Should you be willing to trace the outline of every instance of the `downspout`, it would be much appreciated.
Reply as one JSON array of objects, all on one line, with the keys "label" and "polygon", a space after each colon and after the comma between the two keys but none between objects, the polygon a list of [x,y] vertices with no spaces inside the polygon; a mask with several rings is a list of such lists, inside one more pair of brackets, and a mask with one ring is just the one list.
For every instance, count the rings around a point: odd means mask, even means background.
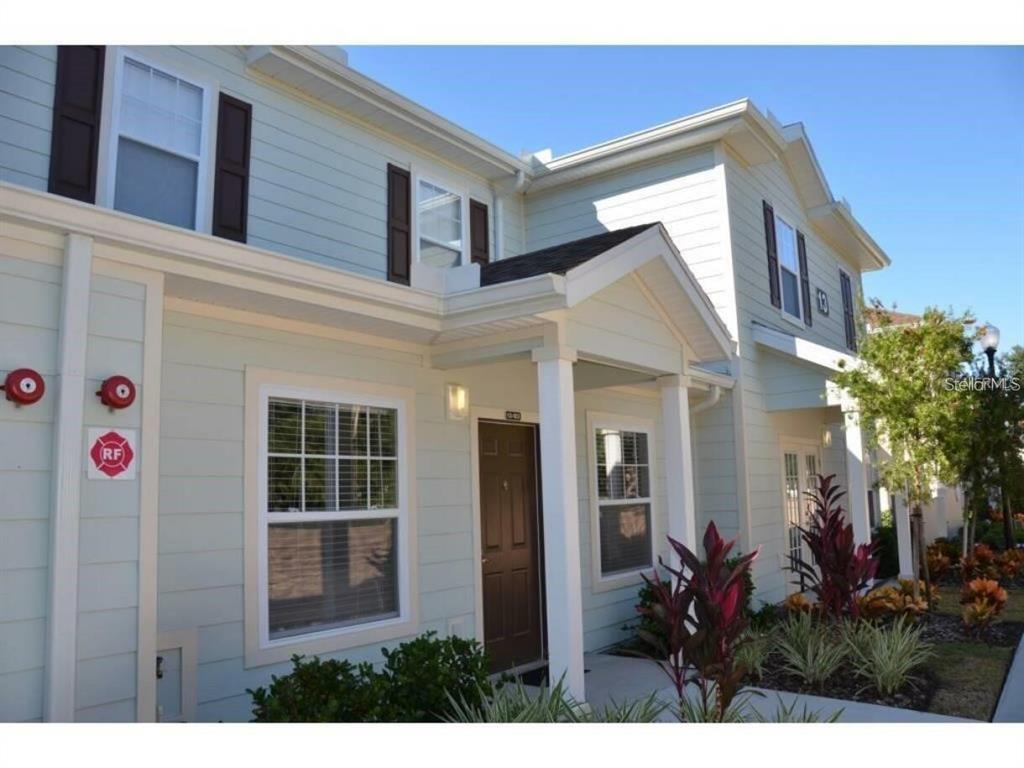
[{"label": "downspout", "polygon": [[527,243],[527,234],[525,208],[525,201],[523,197],[530,184],[531,180],[521,168],[516,173],[516,179],[513,188],[513,193],[520,195],[519,215],[520,233],[520,252],[525,254],[528,250]]},{"label": "downspout", "polygon": [[718,385],[711,385],[708,396],[695,405],[690,408],[690,412],[691,416],[698,414],[713,407],[719,402],[721,395],[721,387]]}]

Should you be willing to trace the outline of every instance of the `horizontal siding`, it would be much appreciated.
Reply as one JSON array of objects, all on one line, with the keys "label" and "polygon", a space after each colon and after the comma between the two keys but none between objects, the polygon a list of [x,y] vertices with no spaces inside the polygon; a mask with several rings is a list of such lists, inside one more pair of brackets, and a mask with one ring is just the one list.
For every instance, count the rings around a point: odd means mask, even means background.
[{"label": "horizontal siding", "polygon": [[[76,719],[82,721],[135,721],[139,545],[139,479],[114,481],[82,479],[82,507],[79,535],[79,628],[76,691]],[[136,406],[120,410],[108,409],[93,395],[107,376],[117,372],[137,382],[139,403],[145,395],[145,383],[142,374],[145,304],[145,288],[142,284],[102,275],[94,275],[91,282],[86,358],[86,392],[84,418],[85,426],[139,430],[141,409]]]},{"label": "horizontal siding", "polygon": [[[6,502],[0,506],[0,721],[24,721],[41,719],[47,597],[52,453],[53,401],[51,393],[56,391],[56,349],[60,307],[61,259],[60,238],[5,223],[0,226],[0,371],[5,373],[17,367],[31,367],[43,373],[48,394],[36,406],[22,408],[2,407],[0,413],[0,495]],[[0,90],[11,80],[0,77]],[[4,65],[12,65],[12,59],[3,58]],[[32,56],[31,52],[20,52],[19,57]]]},{"label": "horizontal siding", "polygon": [[632,167],[626,170],[607,174],[559,189],[528,194],[526,200],[527,248],[533,250],[608,231],[645,223],[661,222],[712,302],[720,312],[728,311],[732,303],[726,278],[723,244],[725,235],[720,228],[725,214],[713,153],[708,149]]},{"label": "horizontal siding", "polygon": [[[198,719],[246,719],[250,714],[245,688],[266,684],[270,676],[288,671],[287,663],[247,669],[244,662],[244,562],[243,475],[244,369],[247,365],[415,387],[417,441],[419,632],[435,629],[444,634],[451,625],[472,636],[475,631],[475,574],[468,423],[447,422],[443,408],[443,383],[458,380],[470,389],[474,406],[537,411],[535,368],[525,360],[444,372],[427,369],[416,355],[170,312],[165,315],[161,456],[158,631],[197,628],[199,640]],[[605,647],[626,637],[621,627],[634,617],[637,585],[612,592],[590,592],[590,517],[585,427],[587,409],[659,418],[659,400],[590,389],[577,396],[577,439],[585,640],[588,651]],[[656,526],[666,531],[661,459],[656,466]],[[369,644],[339,654],[353,660],[382,661],[379,644]],[[660,430],[656,432],[655,454],[661,455]],[[623,304],[629,297],[609,297]]]},{"label": "horizontal siding", "polygon": [[[492,206],[492,187],[486,181],[403,142],[362,126],[358,121],[246,69],[244,48],[231,46],[135,47],[139,54],[253,105],[250,173],[248,241],[252,245],[350,271],[381,278],[385,277],[386,229],[386,165],[393,163],[447,182],[456,190]],[[6,47],[0,47],[0,179],[42,190],[47,187],[56,59],[56,47]],[[522,206],[514,194],[505,204],[504,247],[507,255],[522,253]],[[492,253],[496,227],[492,211]]]},{"label": "horizontal siding", "polygon": [[56,46],[0,46],[0,181],[15,183],[39,190],[46,190],[49,176],[49,157],[52,127],[52,109],[56,72]]},{"label": "horizontal siding", "polygon": [[[788,575],[782,570],[785,530],[781,505],[781,472],[779,441],[784,436],[802,436],[820,443],[823,425],[837,420],[839,415],[824,407],[824,377],[756,346],[750,338],[750,325],[755,321],[845,352],[839,268],[850,274],[856,287],[860,284],[859,272],[850,265],[812,228],[786,171],[776,162],[747,167],[727,152],[725,163],[731,240],[734,254],[742,380],[750,508],[751,546],[760,546],[763,552],[755,567],[760,599],[779,600],[788,592]],[[768,199],[777,213],[805,234],[813,313],[813,327],[787,322],[770,303],[762,201]],[[840,425],[833,425],[833,448],[822,451],[822,467],[846,485]],[[819,287],[829,295],[830,316],[817,312],[815,294]],[[765,410],[799,407],[804,410]]]}]

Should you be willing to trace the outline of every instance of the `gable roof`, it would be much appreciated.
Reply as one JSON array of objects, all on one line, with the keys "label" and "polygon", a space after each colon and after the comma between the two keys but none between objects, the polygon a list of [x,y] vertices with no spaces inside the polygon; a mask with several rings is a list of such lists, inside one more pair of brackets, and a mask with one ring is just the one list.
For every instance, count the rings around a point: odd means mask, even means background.
[{"label": "gable roof", "polygon": [[544,274],[555,274],[564,275],[571,269],[584,263],[658,224],[644,224],[602,233],[486,264],[481,266],[480,285],[487,286]]}]

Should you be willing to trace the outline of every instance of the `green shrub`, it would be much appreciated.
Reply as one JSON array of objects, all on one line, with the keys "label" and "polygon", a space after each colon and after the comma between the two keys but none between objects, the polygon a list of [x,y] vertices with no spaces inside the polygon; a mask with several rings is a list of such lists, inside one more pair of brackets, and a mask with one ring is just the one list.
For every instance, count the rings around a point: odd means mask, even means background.
[{"label": "green shrub", "polygon": [[917,679],[911,673],[927,661],[931,654],[931,647],[921,639],[921,630],[908,621],[898,620],[884,626],[865,621],[848,621],[840,632],[856,675],[884,696],[892,695]]},{"label": "green shrub", "polygon": [[785,611],[781,606],[771,603],[763,603],[749,615],[751,628],[759,630],[766,630],[777,624],[785,615]]},{"label": "green shrub", "polygon": [[377,675],[370,664],[365,663],[356,667],[346,660],[322,660],[316,657],[307,660],[297,655],[292,657],[293,671],[285,676],[272,676],[269,689],[262,687],[246,691],[251,695],[253,720],[259,722],[372,722],[378,718],[378,696],[375,687]]},{"label": "green shrub", "polygon": [[355,666],[345,660],[292,657],[293,671],[285,676],[273,676],[269,688],[251,689],[253,720],[259,722],[425,722],[441,720],[450,714],[452,697],[475,705],[491,693],[486,657],[477,641],[456,637],[438,638],[434,632],[429,632],[392,650],[382,649],[386,664],[378,671],[368,662]]},{"label": "green shrub", "polygon": [[490,692],[487,660],[478,642],[454,636],[439,638],[431,631],[413,640],[400,645],[394,650],[384,649],[385,663],[381,673],[384,681],[383,690],[385,697],[381,719],[390,722],[421,722],[438,720],[448,712],[450,697],[473,702]]},{"label": "green shrub", "polygon": [[790,615],[787,620],[778,626],[776,648],[783,660],[784,668],[804,681],[807,685],[820,689],[826,680],[838,670],[846,658],[847,648],[836,636],[831,626],[808,613],[798,612]]},{"label": "green shrub", "polygon": [[888,578],[897,576],[899,572],[899,563],[897,535],[894,526],[881,526],[874,533],[872,538],[877,547],[879,562],[877,578]]}]

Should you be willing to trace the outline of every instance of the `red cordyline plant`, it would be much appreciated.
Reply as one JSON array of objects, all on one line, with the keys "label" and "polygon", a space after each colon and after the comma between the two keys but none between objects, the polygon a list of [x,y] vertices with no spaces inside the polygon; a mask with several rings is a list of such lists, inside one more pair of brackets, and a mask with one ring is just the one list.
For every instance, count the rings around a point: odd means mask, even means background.
[{"label": "red cordyline plant", "polygon": [[679,568],[669,566],[659,556],[659,563],[673,578],[664,581],[656,571],[651,578],[643,576],[653,593],[651,606],[638,606],[637,611],[662,628],[660,635],[640,630],[640,636],[657,651],[657,658],[671,679],[680,700],[684,698],[686,685],[693,683],[698,686],[706,711],[713,691],[715,715],[722,719],[738,689],[746,669],[735,661],[735,653],[747,622],[743,612],[744,576],[757,556],[757,550],[738,559],[731,569],[725,562],[736,541],[724,541],[713,522],[709,522],[703,540],[705,557],[703,561],[683,544],[668,536],[668,540],[681,564]]},{"label": "red cordyline plant", "polygon": [[808,528],[800,527],[801,536],[812,556],[813,564],[794,556],[790,556],[791,570],[802,577],[816,596],[823,613],[838,618],[846,615],[859,616],[859,593],[873,582],[879,564],[876,546],[868,544],[854,545],[853,525],[845,522],[844,508],[837,502],[845,494],[833,482],[835,475],[824,476],[816,475],[817,489],[805,493],[813,500],[814,508]]}]

